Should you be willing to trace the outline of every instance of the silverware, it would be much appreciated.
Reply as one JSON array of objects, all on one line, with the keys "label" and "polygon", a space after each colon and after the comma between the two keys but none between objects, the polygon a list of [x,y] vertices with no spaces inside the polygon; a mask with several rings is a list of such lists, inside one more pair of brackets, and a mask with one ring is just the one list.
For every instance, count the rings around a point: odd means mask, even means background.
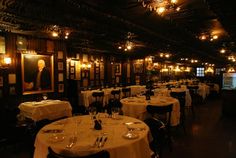
[{"label": "silverware", "polygon": [[93,145],[91,146],[95,147],[98,146],[99,138],[100,137],[97,137]]},{"label": "silverware", "polygon": [[67,145],[66,144],[66,148],[70,148],[69,149],[73,147],[77,141],[77,137],[73,136],[75,137],[71,137],[69,140],[70,143]]},{"label": "silverware", "polygon": [[106,136],[103,141],[103,142],[101,146],[102,148],[104,146],[108,138],[107,136]]},{"label": "silverware", "polygon": [[98,147],[99,148],[102,146],[103,138],[105,136],[101,136],[99,140]]},{"label": "silverware", "polygon": [[143,122],[127,122],[123,124],[127,125],[136,124],[141,124]]}]

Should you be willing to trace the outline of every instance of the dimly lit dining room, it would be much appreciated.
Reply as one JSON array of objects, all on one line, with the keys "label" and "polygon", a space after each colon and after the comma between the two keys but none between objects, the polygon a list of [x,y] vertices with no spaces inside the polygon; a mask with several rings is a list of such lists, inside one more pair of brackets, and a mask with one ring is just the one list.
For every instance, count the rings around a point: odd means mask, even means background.
[{"label": "dimly lit dining room", "polygon": [[0,154],[0,158],[206,158],[210,157],[219,158],[236,158],[236,153],[236,50],[236,8],[233,0],[63,0],[0,0]]}]

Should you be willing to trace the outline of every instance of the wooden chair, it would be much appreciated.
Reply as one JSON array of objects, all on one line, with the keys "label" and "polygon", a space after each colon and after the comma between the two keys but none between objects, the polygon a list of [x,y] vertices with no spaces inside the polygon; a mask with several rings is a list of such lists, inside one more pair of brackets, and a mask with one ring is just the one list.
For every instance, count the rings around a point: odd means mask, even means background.
[{"label": "wooden chair", "polygon": [[117,90],[113,90],[111,91],[112,99],[115,99],[120,100],[120,94],[121,92],[118,88]]},{"label": "wooden chair", "polygon": [[122,103],[120,101],[120,95],[121,91],[119,90],[112,90],[111,93],[112,97],[109,101],[108,105],[107,106],[107,111],[110,115],[112,112],[112,108],[119,108],[120,110],[120,112],[118,113],[123,114],[122,109],[121,111],[122,105]]},{"label": "wooden chair", "polygon": [[65,154],[59,154],[53,151],[51,147],[48,147],[48,153],[47,158],[110,158],[110,155],[108,151],[103,150],[93,154],[86,156],[78,156],[74,157],[73,155],[73,157],[64,155]]},{"label": "wooden chair", "polygon": [[186,133],[185,124],[186,116],[185,112],[185,108],[186,98],[185,100],[186,92],[184,91],[182,92],[172,92],[171,91],[170,96],[175,98],[179,100],[180,106],[180,124],[183,128],[185,133]]},{"label": "wooden chair", "polygon": [[131,88],[125,87],[126,88],[122,88],[123,98],[131,97]]},{"label": "wooden chair", "polygon": [[[172,151],[171,130],[170,132],[171,120],[171,114],[173,106],[173,104],[170,104],[165,106],[153,105],[148,105],[146,108],[147,112],[152,115],[152,120],[151,122],[154,120],[158,121],[155,123],[160,125],[159,126],[155,126],[158,128],[158,127],[161,129],[154,129],[155,127],[150,127],[150,128],[152,131],[152,128],[153,130],[152,135],[159,134],[160,134],[160,137],[158,137],[158,140],[153,141],[156,142],[160,142],[157,144],[153,143],[154,147],[159,147],[159,149],[155,149],[157,153],[159,150],[159,154],[160,158],[162,155],[162,151],[163,147],[167,141],[170,151]],[[157,130],[162,130],[158,133],[154,132]],[[149,126],[151,126],[152,123],[147,123]],[[153,136],[154,138],[157,136]],[[146,122],[148,122],[147,120]]]},{"label": "wooden chair", "polygon": [[104,92],[102,91],[98,92],[93,92],[92,95],[95,101],[94,101],[89,105],[92,106],[96,107],[97,111],[98,112],[102,112],[103,110],[103,106]]}]

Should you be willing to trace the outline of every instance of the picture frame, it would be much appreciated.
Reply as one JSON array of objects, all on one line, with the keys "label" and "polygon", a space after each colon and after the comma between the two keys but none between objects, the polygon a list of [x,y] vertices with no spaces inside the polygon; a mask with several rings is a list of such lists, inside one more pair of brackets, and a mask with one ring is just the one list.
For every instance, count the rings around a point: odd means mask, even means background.
[{"label": "picture frame", "polygon": [[58,91],[59,93],[63,93],[64,91],[64,84],[58,84]]},{"label": "picture frame", "polygon": [[5,38],[4,36],[0,36],[0,54],[5,54],[6,53],[6,49]]},{"label": "picture frame", "polygon": [[52,54],[41,55],[37,54],[21,54],[21,63],[22,83],[22,91],[23,95],[30,94],[44,93],[49,92],[53,92],[54,90],[54,67],[53,63],[54,57]]},{"label": "picture frame", "polygon": [[75,73],[75,68],[73,67],[70,68],[70,73]]},{"label": "picture frame", "polygon": [[11,84],[16,84],[16,74],[8,74],[8,83]]},{"label": "picture frame", "polygon": [[59,73],[58,76],[58,80],[59,82],[63,82],[64,81],[64,77],[63,73]]},{"label": "picture frame", "polygon": [[57,58],[59,59],[63,59],[63,51],[58,51]]},{"label": "picture frame", "polygon": [[114,69],[115,67],[115,74],[117,75],[121,75],[121,64],[120,63],[116,63]]},{"label": "picture frame", "polygon": [[0,76],[0,87],[3,87],[3,76]]},{"label": "picture frame", "polygon": [[63,71],[64,70],[63,63],[64,62],[58,62],[58,69],[59,71]]}]

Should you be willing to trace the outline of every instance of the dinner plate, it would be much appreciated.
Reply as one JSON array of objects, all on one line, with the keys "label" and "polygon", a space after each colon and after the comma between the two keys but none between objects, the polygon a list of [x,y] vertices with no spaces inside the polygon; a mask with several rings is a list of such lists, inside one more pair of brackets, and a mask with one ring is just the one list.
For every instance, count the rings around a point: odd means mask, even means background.
[{"label": "dinner plate", "polygon": [[55,143],[63,141],[65,138],[64,134],[60,133],[52,133],[54,134],[50,135],[49,140],[50,142]]},{"label": "dinner plate", "polygon": [[139,134],[133,131],[129,131],[124,134],[123,135],[124,138],[127,139],[135,139],[139,137]]}]

